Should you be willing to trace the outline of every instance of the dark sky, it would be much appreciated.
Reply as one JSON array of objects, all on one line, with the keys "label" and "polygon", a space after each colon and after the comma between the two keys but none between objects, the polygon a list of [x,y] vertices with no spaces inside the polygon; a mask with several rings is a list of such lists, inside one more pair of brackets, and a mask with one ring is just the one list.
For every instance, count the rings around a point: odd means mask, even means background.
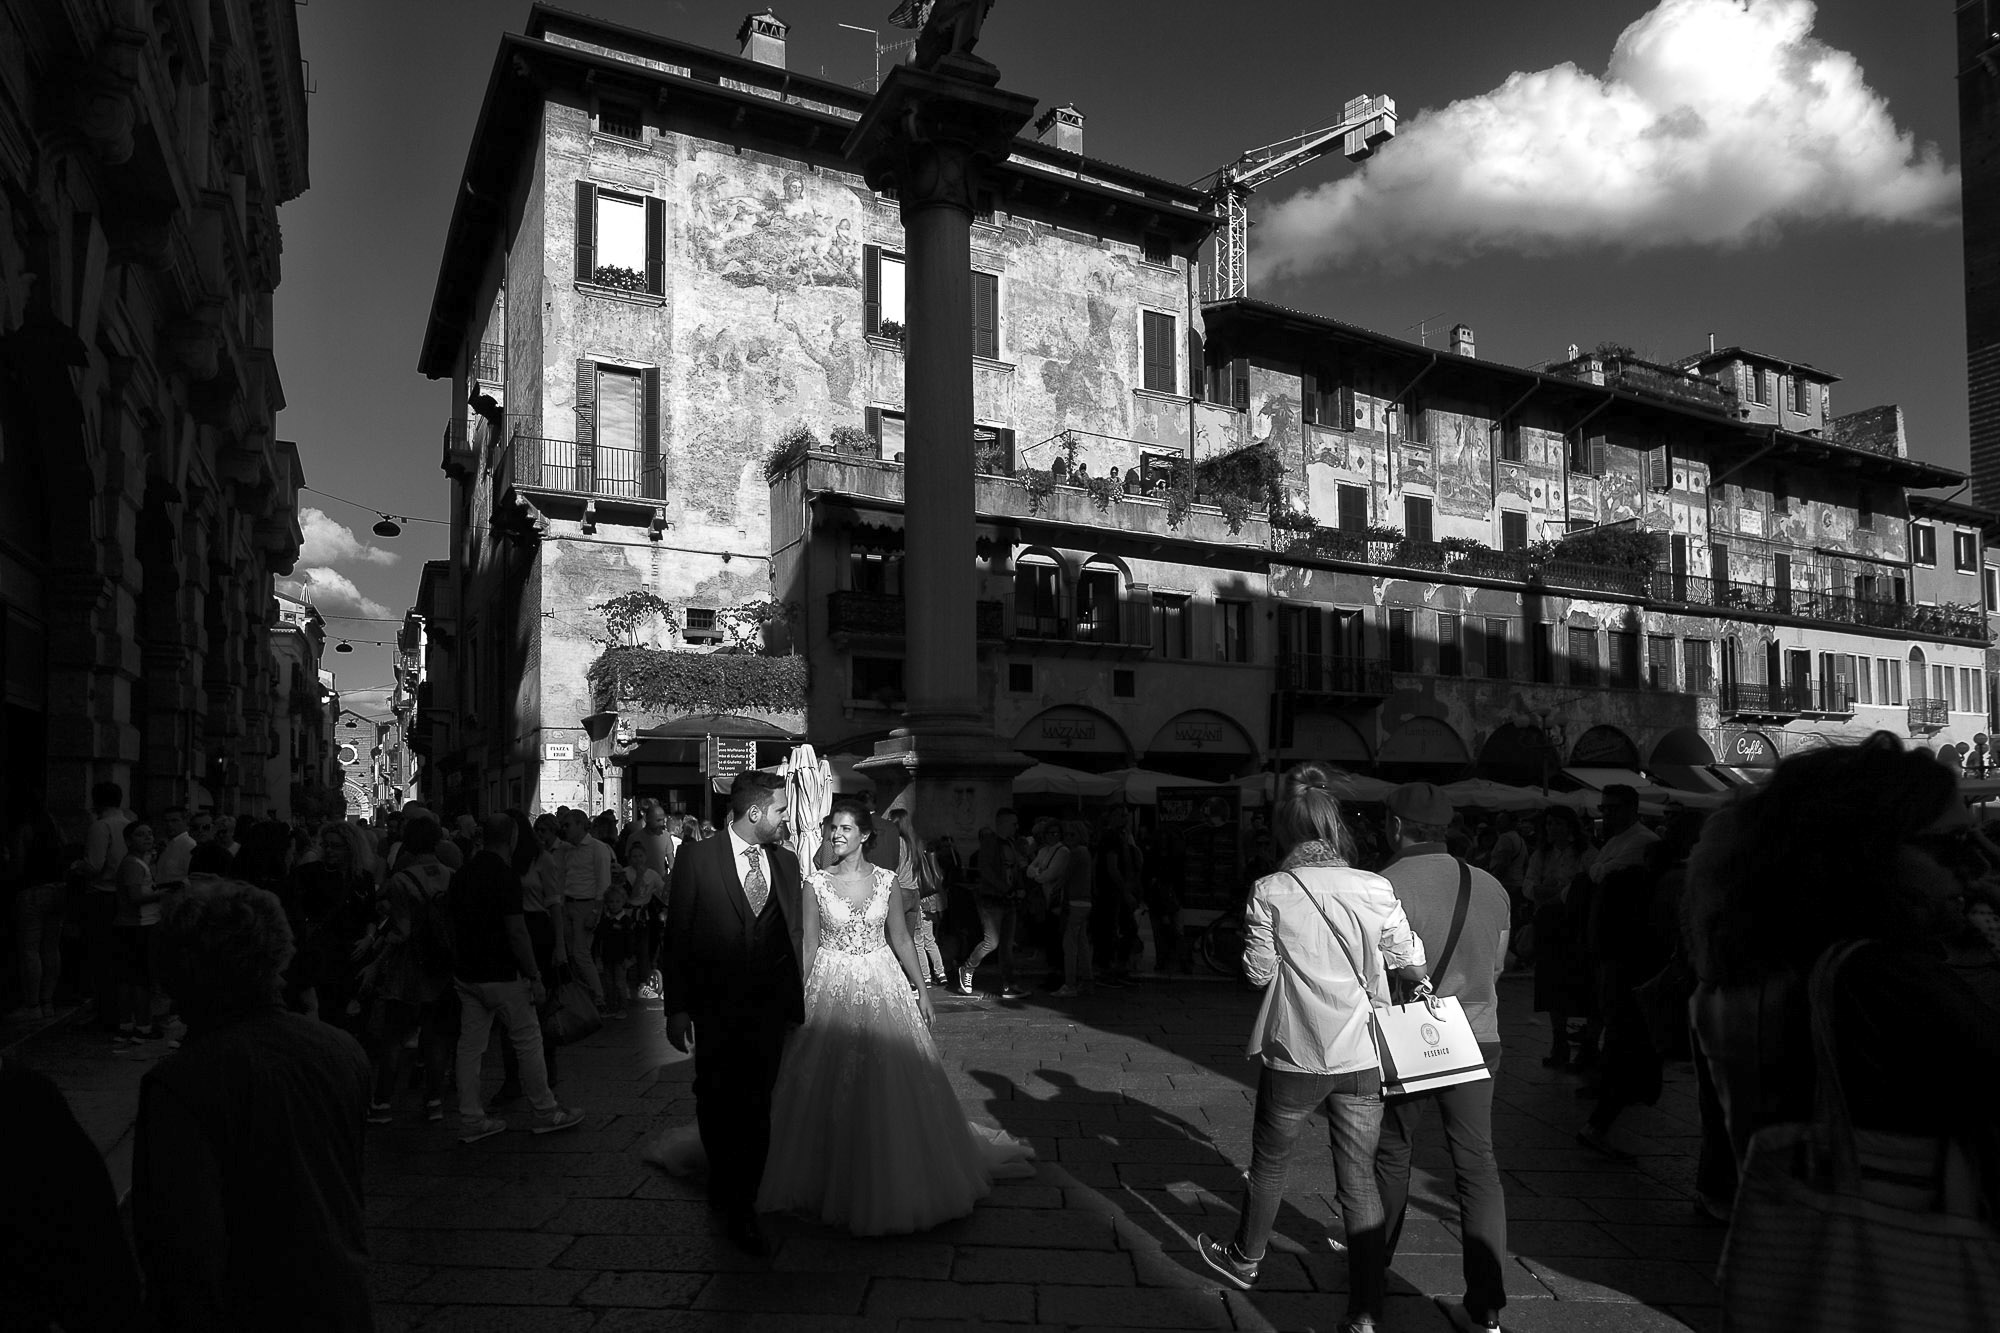
[{"label": "dark sky", "polygon": [[[1958,162],[1951,4],[1753,0],[1743,18],[1812,38],[1763,63],[1728,0],[1418,0],[1398,5],[1327,0],[997,0],[980,47],[1014,89],[1084,110],[1087,153],[1166,178],[1192,182],[1249,149],[1333,120],[1358,92],[1395,97],[1404,130],[1345,192],[1350,231],[1330,264],[1253,277],[1252,294],[1402,336],[1468,323],[1485,358],[1535,365],[1610,339],[1665,360],[1700,348],[1708,333],[1840,374],[1835,411],[1901,402],[1915,456],[1963,469],[1967,450],[1961,259],[1954,181],[1935,164],[1903,170],[1886,125]],[[311,190],[282,210],[285,278],[277,296],[277,357],[288,400],[279,431],[300,444],[309,485],[404,515],[443,517],[447,486],[438,466],[450,390],[414,370],[452,201],[500,32],[521,29],[529,8],[518,0],[322,0],[296,9],[311,76]],[[322,611],[399,615],[414,596],[421,561],[445,556],[445,528],[414,523],[372,557],[324,524],[307,561]],[[842,21],[882,29],[893,0],[773,0],[790,29],[790,67],[850,83],[872,77],[872,39],[836,27]],[[581,0],[572,8],[728,51],[749,4],[722,0]],[[1622,31],[1643,19],[1650,38],[1617,71],[1657,107],[1682,100],[1671,145],[1629,122],[1638,102],[1601,84]],[[1324,215],[1299,203],[1253,232],[1252,249],[1313,261]],[[1260,192],[1260,212],[1360,171],[1335,155]],[[344,693],[389,684],[387,650],[368,646],[332,659]],[[375,514],[305,495],[366,542]],[[1813,108],[1798,96],[1804,66],[1835,90]],[[1868,101],[1860,83],[1881,99],[1874,136],[1849,127]],[[334,631],[387,639],[392,626],[333,620]],[[1425,110],[1463,105],[1419,134]],[[1560,171],[1535,158],[1561,144]]]}]

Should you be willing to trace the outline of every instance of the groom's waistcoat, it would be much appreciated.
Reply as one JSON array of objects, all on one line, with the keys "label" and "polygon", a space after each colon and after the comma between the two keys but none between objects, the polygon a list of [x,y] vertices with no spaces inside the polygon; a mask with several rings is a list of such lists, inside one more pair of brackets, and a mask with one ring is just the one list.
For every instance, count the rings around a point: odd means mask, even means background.
[{"label": "groom's waistcoat", "polygon": [[767,848],[764,860],[770,891],[762,910],[752,917],[727,836],[721,835],[699,844],[676,863],[669,893],[669,964],[667,1007],[671,1010],[777,1016],[795,1022],[803,1020],[802,988],[789,911],[796,911],[801,888],[795,861],[782,851]]}]

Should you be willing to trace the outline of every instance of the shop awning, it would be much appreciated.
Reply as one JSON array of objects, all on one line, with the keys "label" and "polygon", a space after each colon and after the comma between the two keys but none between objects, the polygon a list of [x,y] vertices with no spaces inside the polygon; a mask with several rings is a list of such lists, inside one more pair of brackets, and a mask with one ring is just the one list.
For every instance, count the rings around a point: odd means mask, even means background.
[{"label": "shop awning", "polygon": [[1633,770],[1620,768],[1584,767],[1565,767],[1560,771],[1583,786],[1600,792],[1604,787],[1623,784],[1639,789],[1655,785],[1646,777]]},{"label": "shop awning", "polygon": [[721,714],[697,714],[678,717],[638,730],[637,738],[646,739],[719,737],[780,742],[796,739],[793,734],[771,723],[739,715]]},{"label": "shop awning", "polygon": [[1694,793],[1724,793],[1734,790],[1734,785],[1716,775],[1708,765],[1654,763],[1652,773],[1667,787]]},{"label": "shop awning", "polygon": [[1041,762],[1014,776],[1011,786],[1016,795],[1058,795],[1088,797],[1110,796],[1120,790],[1120,781],[1115,776],[1090,773]]}]

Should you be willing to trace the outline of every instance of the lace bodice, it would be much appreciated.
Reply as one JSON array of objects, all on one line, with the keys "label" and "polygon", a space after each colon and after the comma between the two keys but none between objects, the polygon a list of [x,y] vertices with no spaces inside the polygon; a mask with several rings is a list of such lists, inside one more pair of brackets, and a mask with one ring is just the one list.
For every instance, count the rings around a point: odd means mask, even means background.
[{"label": "lace bodice", "polygon": [[857,913],[840,894],[826,870],[815,870],[809,878],[820,912],[820,948],[851,955],[865,955],[887,946],[886,924],[890,894],[895,879],[890,872],[877,867],[874,871],[875,888],[864,909]]}]

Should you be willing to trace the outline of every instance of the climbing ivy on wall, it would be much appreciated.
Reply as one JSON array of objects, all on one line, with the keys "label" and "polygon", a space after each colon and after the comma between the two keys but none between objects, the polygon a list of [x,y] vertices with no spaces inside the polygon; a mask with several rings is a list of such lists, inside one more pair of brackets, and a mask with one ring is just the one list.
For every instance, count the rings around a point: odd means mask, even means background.
[{"label": "climbing ivy on wall", "polygon": [[798,656],[772,657],[715,653],[696,653],[613,646],[594,662],[587,673],[596,700],[602,704],[631,702],[647,709],[716,712],[766,711],[803,712],[807,701],[808,675],[806,659]]}]

